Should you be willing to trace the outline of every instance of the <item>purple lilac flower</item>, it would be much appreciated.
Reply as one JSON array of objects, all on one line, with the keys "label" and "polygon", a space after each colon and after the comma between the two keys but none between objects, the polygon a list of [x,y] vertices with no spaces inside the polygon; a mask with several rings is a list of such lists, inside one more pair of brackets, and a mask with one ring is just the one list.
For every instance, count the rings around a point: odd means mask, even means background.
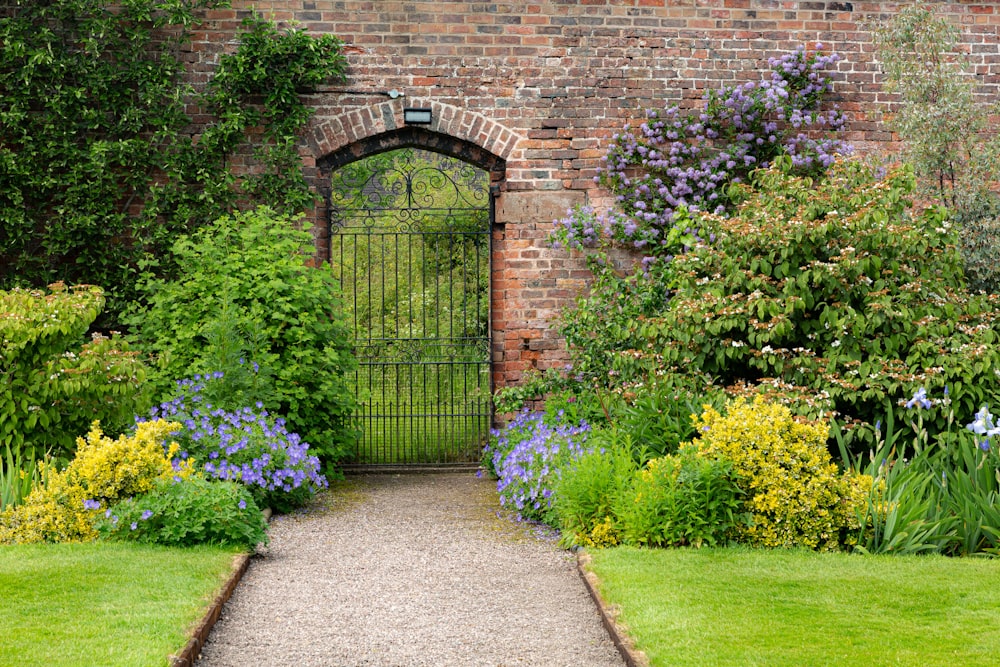
[{"label": "purple lilac flower", "polygon": [[641,249],[652,244],[651,233],[670,229],[678,209],[684,206],[691,211],[726,211],[724,184],[743,181],[754,168],[767,167],[775,155],[788,154],[795,168],[806,171],[823,170],[832,164],[836,155],[850,152],[850,146],[837,138],[823,135],[841,131],[846,121],[839,109],[820,109],[824,96],[832,90],[831,78],[826,74],[841,58],[836,54],[823,54],[819,44],[811,55],[804,47],[769,61],[772,71],[769,79],[729,87],[705,94],[706,107],[701,113],[683,115],[677,106],[658,112],[650,109],[643,124],[616,134],[599,170],[597,180],[614,191],[620,212],[599,216],[590,208],[579,209],[560,222],[559,241],[571,247],[588,247],[598,242],[601,226],[612,239]]}]

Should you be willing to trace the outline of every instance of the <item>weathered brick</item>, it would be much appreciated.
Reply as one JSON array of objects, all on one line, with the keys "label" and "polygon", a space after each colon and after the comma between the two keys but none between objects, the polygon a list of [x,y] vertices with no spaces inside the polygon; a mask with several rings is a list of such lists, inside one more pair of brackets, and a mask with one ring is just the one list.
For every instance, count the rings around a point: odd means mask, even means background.
[{"label": "weathered brick", "polygon": [[[906,3],[761,0],[714,0],[703,2],[656,0],[513,0],[506,3],[345,0],[233,0],[231,9],[203,11],[188,49],[178,57],[192,66],[191,83],[205,85],[223,52],[232,52],[241,21],[253,9],[317,33],[334,32],[345,41],[349,81],[326,87],[306,99],[316,111],[300,150],[307,175],[321,194],[330,172],[326,161],[344,151],[355,158],[406,132],[401,111],[408,106],[432,107],[434,119],[424,139],[434,138],[434,148],[466,157],[472,148],[499,160],[490,180],[498,189],[493,237],[492,304],[494,379],[499,385],[518,381],[525,369],[559,368],[567,357],[553,324],[559,312],[585,287],[590,275],[580,254],[551,249],[548,239],[554,222],[575,205],[609,206],[611,199],[593,183],[608,139],[624,125],[641,121],[646,108],[698,108],[705,90],[762,77],[768,60],[804,43],[813,49],[817,41],[845,56],[834,78],[834,94],[848,118],[847,138],[866,151],[893,149],[893,135],[881,121],[899,100],[884,92],[868,24],[889,17]],[[962,29],[964,50],[975,60],[979,97],[988,102],[1000,96],[1000,1],[939,0],[933,8]],[[405,93],[399,100],[345,90],[382,93],[394,88]],[[317,247],[326,248],[326,228],[316,225]],[[196,122],[206,122],[205,110],[190,107]],[[322,221],[326,210],[320,205],[310,216]]]}]

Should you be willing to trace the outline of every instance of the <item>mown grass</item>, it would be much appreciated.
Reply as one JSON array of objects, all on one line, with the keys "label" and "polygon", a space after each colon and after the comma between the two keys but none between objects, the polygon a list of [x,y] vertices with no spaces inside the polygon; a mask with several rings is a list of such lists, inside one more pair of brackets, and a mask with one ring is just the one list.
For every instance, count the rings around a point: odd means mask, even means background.
[{"label": "mown grass", "polygon": [[83,544],[0,546],[0,612],[3,630],[0,634],[0,665],[60,667],[67,666],[142,667],[168,664],[168,656],[181,650],[189,639],[188,635],[232,571],[237,552],[230,549],[203,547],[187,549],[100,543]]},{"label": "mown grass", "polygon": [[625,547],[592,552],[589,568],[598,576],[604,601],[619,608],[621,621],[653,666],[812,666],[865,667],[909,665],[924,667],[996,665],[1000,654],[1000,560],[947,558],[938,556],[883,557],[791,551],[764,551],[729,549],[684,549],[642,550]]}]

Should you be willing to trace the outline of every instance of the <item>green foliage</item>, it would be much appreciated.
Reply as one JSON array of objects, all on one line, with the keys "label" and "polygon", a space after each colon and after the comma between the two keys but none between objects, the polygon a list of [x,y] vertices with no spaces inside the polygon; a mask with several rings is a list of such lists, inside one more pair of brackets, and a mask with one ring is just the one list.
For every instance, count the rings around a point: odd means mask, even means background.
[{"label": "green foliage", "polygon": [[915,169],[923,192],[935,195],[952,208],[961,233],[961,247],[971,288],[994,292],[1000,287],[1000,250],[997,240],[1000,205],[991,189],[1000,176],[1000,138],[991,128],[990,117],[998,108],[976,100],[977,80],[974,67],[959,46],[959,29],[918,3],[905,8],[888,23],[881,24],[875,32],[878,54],[887,77],[886,88],[901,98],[891,124],[902,140],[905,158]]},{"label": "green foliage", "polygon": [[311,205],[315,198],[305,182],[297,149],[298,135],[305,126],[311,114],[298,95],[328,80],[343,80],[346,73],[346,60],[341,54],[342,42],[333,35],[312,36],[299,29],[278,30],[273,23],[255,14],[244,20],[238,51],[222,56],[206,96],[206,103],[214,110],[219,121],[207,128],[200,141],[224,158],[258,127],[262,129],[262,141],[255,141],[254,156],[264,169],[245,176],[240,185],[241,193],[256,202],[267,204],[284,213],[295,213]]},{"label": "green foliage", "polygon": [[949,206],[964,210],[985,192],[1000,171],[1000,140],[989,129],[989,108],[975,100],[976,77],[967,56],[959,50],[959,29],[919,3],[903,8],[890,22],[881,24],[875,32],[878,54],[887,77],[886,87],[900,97],[900,104],[891,124],[904,141],[904,153],[908,162],[914,166],[923,186],[934,192]]},{"label": "green foliage", "polygon": [[706,384],[697,390],[691,386],[695,382],[676,374],[655,377],[647,383],[629,387],[623,391],[624,402],[619,416],[615,418],[615,424],[633,438],[636,457],[643,460],[675,453],[683,442],[690,441],[696,434],[693,417],[701,412],[707,404],[721,409],[725,399],[723,392]]},{"label": "green foliage", "polygon": [[788,408],[780,404],[766,403],[759,396],[752,404],[741,399],[728,403],[725,417],[709,406],[698,420],[699,438],[692,443],[703,457],[730,462],[746,495],[745,506],[753,521],[747,526],[737,526],[737,538],[753,546],[782,547],[802,546],[820,550],[833,550],[849,541],[849,536],[859,528],[857,514],[872,483],[872,477],[855,473],[842,474],[831,460],[826,447],[828,428],[825,423],[796,421]]},{"label": "green foliage", "polygon": [[0,460],[0,512],[9,507],[20,506],[34,488],[47,486],[48,472],[51,468],[49,462],[23,457],[20,450],[12,450],[9,444],[4,444],[4,455]]},{"label": "green foliage", "polygon": [[816,416],[834,408],[844,419],[874,422],[881,402],[900,398],[917,385],[949,389],[958,414],[967,420],[980,405],[1000,397],[1000,378],[992,371],[998,364],[996,300],[967,293],[953,234],[937,208],[911,216],[906,196],[914,182],[907,169],[893,170],[879,181],[871,168],[854,161],[838,163],[823,182],[792,176],[777,168],[755,174],[754,184],[734,186],[742,202],[731,218],[704,216],[699,219],[716,231],[715,243],[700,245],[671,263],[676,286],[668,307],[655,317],[639,318],[617,342],[620,357],[630,364],[635,357],[662,359],[665,364],[700,369],[726,384],[798,395],[798,410]]},{"label": "green foliage", "polygon": [[266,521],[246,487],[235,482],[210,481],[196,475],[187,479],[158,481],[155,486],[143,495],[125,500],[111,507],[108,515],[99,522],[98,529],[102,540],[133,541],[181,547],[205,544],[240,547],[250,549],[261,543],[267,544]]},{"label": "green foliage", "polygon": [[981,291],[993,294],[1000,293],[1000,214],[1000,199],[993,192],[986,192],[969,205],[954,212],[954,220],[960,231],[960,248],[965,264],[965,274],[970,290]]},{"label": "green foliage", "polygon": [[[157,358],[149,381],[161,396],[169,395],[178,379],[197,373],[214,373],[220,358],[219,338],[213,346],[210,340],[220,326],[232,332],[232,322],[254,357],[245,360],[271,370],[268,391],[256,396],[252,387],[238,398],[263,401],[270,413],[285,416],[289,428],[309,443],[326,465],[342,460],[354,438],[349,423],[355,402],[347,382],[354,365],[351,335],[343,319],[339,288],[328,266],[311,267],[312,239],[305,223],[263,208],[222,218],[175,243],[174,253],[180,263],[177,280],[152,279],[142,285],[150,307],[133,318],[141,348]],[[232,409],[246,407],[247,403],[228,406]],[[233,340],[236,336],[230,333],[221,340]]]},{"label": "green foliage", "polygon": [[[998,434],[993,417],[986,408],[981,409],[973,422],[964,428],[955,423],[949,399],[925,399],[918,401],[915,396],[906,409],[910,430],[895,429],[895,409],[887,407],[884,437],[880,431],[877,445],[868,458],[846,458],[847,464],[875,478],[866,503],[859,511],[860,532],[856,549],[866,553],[910,554],[931,552],[951,555],[1000,554],[1000,455],[995,441]],[[925,425],[925,420],[933,422],[935,413],[943,413],[947,428],[931,433]]]},{"label": "green foliage", "polygon": [[157,479],[169,479],[176,475],[183,477],[190,475],[190,466],[173,466],[170,459],[177,451],[176,442],[169,448],[164,444],[170,433],[178,428],[178,423],[158,421],[139,424],[133,436],[122,435],[116,440],[106,437],[96,421],[86,438],[78,438],[76,455],[63,472],[51,470],[44,466],[41,474],[47,484],[34,488],[22,505],[7,508],[0,516],[0,543],[72,542],[93,540],[97,536],[95,525],[100,510],[129,497],[144,493],[152,489]]},{"label": "green foliage", "polygon": [[[177,235],[231,211],[241,201],[299,210],[312,202],[294,146],[309,114],[296,94],[322,80],[343,78],[345,61],[333,36],[314,38],[297,29],[279,33],[271,23],[256,16],[247,19],[236,53],[222,57],[216,77],[198,91],[187,84],[181,50],[200,11],[225,4],[219,0],[132,0],[124,3],[107,0],[60,0],[56,2],[23,2],[0,18],[0,227],[4,241],[0,248],[0,287],[43,285],[57,280],[104,285],[108,290],[109,311],[99,325],[113,324],[126,303],[136,298],[135,285],[141,270],[155,264],[163,274],[175,267],[168,251]],[[213,117],[192,137],[186,106],[193,102]],[[258,143],[244,177],[230,171],[234,154],[249,153],[248,143]]]},{"label": "green foliage", "polygon": [[555,484],[553,506],[557,524],[562,533],[561,543],[565,546],[605,547],[620,543],[615,511],[619,504],[619,499],[627,493],[638,468],[633,456],[632,445],[627,436],[605,430],[597,430],[589,437],[589,443],[593,448],[582,454],[565,467]]},{"label": "green foliage", "polygon": [[90,342],[84,343],[84,333],[104,307],[103,293],[99,288],[83,285],[68,289],[58,282],[45,290],[14,289],[8,292],[0,291],[0,442],[9,447],[25,462],[39,457],[47,452],[58,459],[72,456],[76,434],[86,431],[93,419],[103,420],[110,432],[118,433],[131,424],[133,415],[148,408],[148,402],[142,388],[147,369],[123,339],[95,335]]},{"label": "green foliage", "polygon": [[746,528],[749,522],[743,507],[743,493],[739,487],[733,465],[723,458],[702,458],[692,446],[684,446],[675,454],[652,459],[634,477],[628,493],[618,496],[615,512],[623,544],[657,547],[682,546],[720,546]]}]

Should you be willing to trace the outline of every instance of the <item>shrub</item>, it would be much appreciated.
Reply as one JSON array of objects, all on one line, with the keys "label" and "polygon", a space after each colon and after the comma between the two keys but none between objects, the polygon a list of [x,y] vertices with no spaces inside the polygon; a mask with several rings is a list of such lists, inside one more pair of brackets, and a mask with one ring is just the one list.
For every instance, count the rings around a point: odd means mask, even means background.
[{"label": "shrub", "polygon": [[502,505],[516,512],[519,518],[538,520],[552,524],[553,487],[564,466],[583,452],[583,446],[590,428],[585,422],[575,425],[560,423],[553,425],[546,422],[543,414],[523,411],[503,431],[494,431],[486,454],[491,460],[490,466],[498,478],[497,487]]},{"label": "shrub", "polygon": [[742,507],[742,495],[731,463],[723,458],[699,458],[694,448],[685,445],[677,454],[651,459],[633,479],[629,492],[619,497],[616,512],[622,543],[655,547],[682,546],[715,546],[724,544],[741,529],[746,529],[747,520]]},{"label": "shrub", "polygon": [[153,409],[152,416],[177,422],[183,427],[173,434],[178,444],[175,463],[190,458],[208,478],[243,482],[259,506],[284,511],[303,504],[318,490],[327,486],[327,480],[320,473],[320,462],[298,435],[287,430],[283,419],[271,417],[262,407],[227,410],[215,407],[202,393],[206,387],[221,380],[220,372],[179,382],[179,396]]},{"label": "shrub", "polygon": [[[351,331],[342,316],[339,289],[328,266],[312,267],[307,260],[314,253],[313,239],[300,221],[263,209],[222,218],[173,246],[182,271],[174,281],[152,280],[143,286],[151,307],[135,317],[141,349],[157,356],[151,382],[161,395],[169,395],[177,378],[217,371],[216,361],[220,358],[219,341],[242,337],[249,356],[246,361],[272,370],[267,389],[261,396],[251,391],[236,395],[244,403],[216,407],[236,409],[261,400],[271,413],[284,415],[290,428],[310,443],[324,464],[331,465],[345,457],[355,435],[349,424],[355,401],[347,379],[354,366]],[[221,326],[231,332],[228,336],[209,338]]]},{"label": "shrub", "polygon": [[228,545],[250,549],[261,543],[267,543],[266,521],[246,487],[235,482],[209,481],[197,475],[186,479],[170,480],[158,480],[152,489],[143,495],[127,499],[108,508],[97,526],[102,539],[151,543],[180,547],[202,544]]},{"label": "shrub", "polygon": [[45,290],[22,290],[0,291],[0,442],[8,446],[25,461],[39,458],[47,452],[58,459],[72,456],[76,434],[85,431],[94,419],[101,420],[112,433],[120,432],[130,425],[132,416],[149,405],[141,388],[147,370],[122,339],[97,336],[83,344],[84,334],[105,305],[101,288],[84,285],[68,288],[58,282]]},{"label": "shrub", "polygon": [[158,479],[182,478],[190,475],[192,470],[189,464],[172,464],[171,459],[178,450],[176,443],[164,448],[168,435],[178,428],[179,424],[159,420],[138,424],[133,436],[122,435],[116,441],[104,435],[96,421],[86,437],[78,439],[76,456],[62,472],[45,469],[42,474],[48,475],[46,486],[35,488],[22,505],[6,509],[0,517],[0,543],[60,542],[89,541],[97,537],[95,525],[100,510],[129,497],[140,495],[152,489]]},{"label": "shrub", "polygon": [[746,494],[745,504],[753,519],[750,525],[736,528],[739,539],[755,546],[780,547],[802,546],[822,550],[836,549],[859,529],[857,514],[872,483],[871,477],[854,473],[841,474],[825,447],[829,428],[826,424],[795,419],[789,409],[783,405],[766,403],[759,397],[752,404],[740,399],[729,402],[725,416],[709,406],[698,420],[699,436],[693,443],[703,457],[730,461]]},{"label": "shrub", "polygon": [[567,546],[606,547],[620,543],[618,522],[614,510],[620,497],[626,493],[638,468],[633,456],[633,448],[628,435],[604,430],[593,432],[588,440],[589,449],[566,465],[553,487],[553,507],[556,524],[562,533],[562,545]]},{"label": "shrub", "polygon": [[621,358],[662,359],[662,364],[701,369],[726,385],[781,385],[813,401],[812,416],[834,409],[845,419],[874,422],[881,402],[901,398],[920,385],[939,390],[948,385],[959,418],[969,419],[979,406],[1000,397],[1000,379],[993,371],[1000,363],[996,342],[1000,326],[996,299],[969,294],[964,286],[955,235],[937,208],[913,215],[906,197],[913,187],[913,175],[905,168],[891,170],[880,180],[872,167],[852,161],[838,163],[821,183],[791,175],[782,167],[756,173],[752,184],[732,186],[742,203],[731,217],[700,216],[700,223],[716,232],[716,243],[702,244],[671,262],[676,285],[667,309],[637,320],[617,338]]}]

